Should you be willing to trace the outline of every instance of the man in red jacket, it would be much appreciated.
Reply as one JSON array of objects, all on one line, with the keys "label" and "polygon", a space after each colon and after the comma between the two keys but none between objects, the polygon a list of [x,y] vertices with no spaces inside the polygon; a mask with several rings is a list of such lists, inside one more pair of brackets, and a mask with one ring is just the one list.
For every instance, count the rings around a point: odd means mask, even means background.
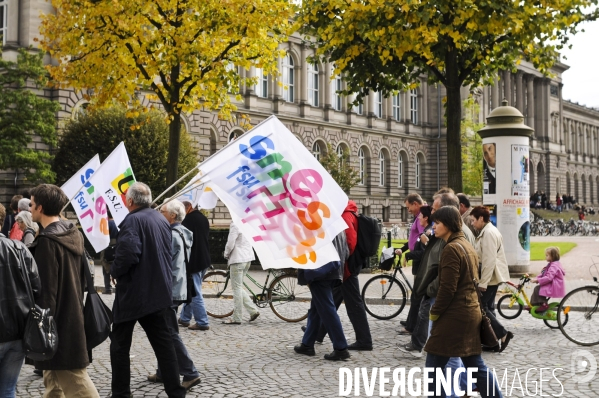
[{"label": "man in red jacket", "polygon": [[[358,277],[359,269],[351,273],[347,264],[352,260],[357,243],[358,220],[356,215],[358,211],[357,204],[350,199],[342,215],[348,227],[345,231],[350,257],[345,265],[344,282],[333,290],[333,296],[335,304],[338,310],[341,303],[345,302],[346,310],[355,332],[356,337],[356,341],[348,346],[349,350],[369,351],[372,350],[372,339],[364,305],[361,295]],[[326,331],[322,323],[317,337],[317,341],[322,342],[326,335]]]}]

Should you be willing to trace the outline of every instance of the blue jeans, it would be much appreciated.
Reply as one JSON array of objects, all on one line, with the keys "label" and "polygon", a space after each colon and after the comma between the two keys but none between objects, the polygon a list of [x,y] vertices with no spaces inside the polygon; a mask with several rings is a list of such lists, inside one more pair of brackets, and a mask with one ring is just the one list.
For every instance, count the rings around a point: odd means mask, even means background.
[{"label": "blue jeans", "polygon": [[[504,398],[495,379],[492,372],[489,372],[480,354],[466,357],[461,357],[461,360],[467,368],[477,368],[477,371],[473,373],[480,395],[484,398],[490,397],[499,398]],[[427,367],[439,369],[445,369],[450,359],[451,358],[428,353],[427,354],[425,365]],[[428,391],[433,393],[432,397],[444,397],[442,387],[440,396],[436,394],[436,388],[435,377],[430,384],[429,382]],[[489,381],[486,380],[488,376]],[[489,388],[487,391],[487,384]]]},{"label": "blue jeans", "polygon": [[[166,310],[165,317],[168,329],[172,339],[176,354],[179,367],[179,373],[183,378],[184,381],[189,381],[201,376],[195,367],[193,361],[190,357],[188,352],[180,336],[177,321],[177,306],[174,306]],[[160,367],[159,365],[157,368],[157,375],[162,378]]]},{"label": "blue jeans", "polygon": [[16,386],[22,365],[25,357],[25,353],[22,346],[22,340],[9,341],[11,342],[0,343],[0,398],[13,398],[16,393]]},{"label": "blue jeans", "polygon": [[347,343],[333,298],[333,287],[341,281],[335,280],[326,280],[322,281],[313,281],[308,285],[312,295],[311,306],[308,313],[308,323],[302,341],[305,346],[313,347],[322,321],[322,323],[328,333],[333,345],[334,350],[343,350],[347,349]]},{"label": "blue jeans", "polygon": [[209,326],[208,316],[206,312],[202,291],[202,281],[207,269],[205,269],[197,273],[191,274],[193,279],[196,292],[196,296],[192,298],[191,304],[184,304],[180,318],[184,322],[190,322],[193,314],[193,317],[198,325],[203,326]]}]

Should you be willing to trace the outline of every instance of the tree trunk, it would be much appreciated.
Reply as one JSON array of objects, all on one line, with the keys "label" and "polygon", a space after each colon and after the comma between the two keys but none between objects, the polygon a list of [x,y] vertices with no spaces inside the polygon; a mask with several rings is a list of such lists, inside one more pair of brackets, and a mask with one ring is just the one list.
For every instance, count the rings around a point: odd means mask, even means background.
[{"label": "tree trunk", "polygon": [[[182,124],[181,119],[177,113],[169,125],[169,141],[166,176],[166,184],[165,188],[174,183],[178,177],[178,168],[179,158],[180,142],[181,128]],[[174,187],[167,195],[175,193],[178,187]]]},{"label": "tree trunk", "polygon": [[447,94],[446,111],[447,135],[446,139],[447,143],[447,154],[448,186],[453,189],[456,193],[462,192],[463,188],[462,181],[461,137],[461,112],[462,110],[459,75],[456,52],[454,50],[448,52],[446,59],[446,86]]}]

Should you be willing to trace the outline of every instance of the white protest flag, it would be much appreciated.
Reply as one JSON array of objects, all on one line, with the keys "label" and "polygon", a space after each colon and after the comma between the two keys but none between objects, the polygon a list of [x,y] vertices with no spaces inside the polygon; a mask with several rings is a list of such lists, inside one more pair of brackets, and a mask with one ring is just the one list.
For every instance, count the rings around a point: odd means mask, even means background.
[{"label": "white protest flag", "polygon": [[108,221],[106,213],[106,206],[102,197],[97,197],[97,191],[89,180],[91,176],[100,166],[99,154],[95,156],[67,181],[61,188],[68,198],[74,198],[71,202],[81,224],[83,231],[92,245],[95,251],[99,252],[104,249],[109,245],[109,240]]},{"label": "white protest flag", "polygon": [[128,157],[125,147],[122,141],[103,162],[100,168],[91,176],[89,180],[109,207],[116,225],[120,224],[128,213],[128,210],[125,205],[125,196],[128,189],[132,184],[136,182]]},{"label": "white protest flag", "polygon": [[331,261],[338,261],[339,257],[331,242],[337,234],[348,227],[340,216],[348,203],[348,197],[317,160],[274,115],[225,147],[202,164],[203,179],[228,208],[240,229],[253,244],[264,268],[284,268],[289,267],[310,269],[317,268]]},{"label": "white protest flag", "polygon": [[[183,190],[188,191],[176,198],[181,201],[187,201],[191,203],[194,208],[198,205],[203,209],[213,209],[217,205],[218,198],[212,189],[205,183],[201,181],[202,174],[201,170],[185,187]],[[193,186],[197,188],[188,190],[187,189]]]}]

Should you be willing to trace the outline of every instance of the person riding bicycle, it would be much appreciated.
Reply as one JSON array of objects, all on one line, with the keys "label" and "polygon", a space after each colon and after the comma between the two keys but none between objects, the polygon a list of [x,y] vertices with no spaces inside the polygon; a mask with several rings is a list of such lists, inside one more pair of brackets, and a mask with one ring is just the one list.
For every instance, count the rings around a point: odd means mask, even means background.
[{"label": "person riding bicycle", "polygon": [[549,262],[543,269],[538,277],[530,279],[532,283],[538,283],[539,285],[535,287],[531,299],[531,304],[540,306],[536,310],[537,314],[548,310],[548,298],[561,298],[565,296],[566,291],[564,278],[565,272],[560,262],[560,251],[559,247],[548,247],[545,251],[546,260]]}]

